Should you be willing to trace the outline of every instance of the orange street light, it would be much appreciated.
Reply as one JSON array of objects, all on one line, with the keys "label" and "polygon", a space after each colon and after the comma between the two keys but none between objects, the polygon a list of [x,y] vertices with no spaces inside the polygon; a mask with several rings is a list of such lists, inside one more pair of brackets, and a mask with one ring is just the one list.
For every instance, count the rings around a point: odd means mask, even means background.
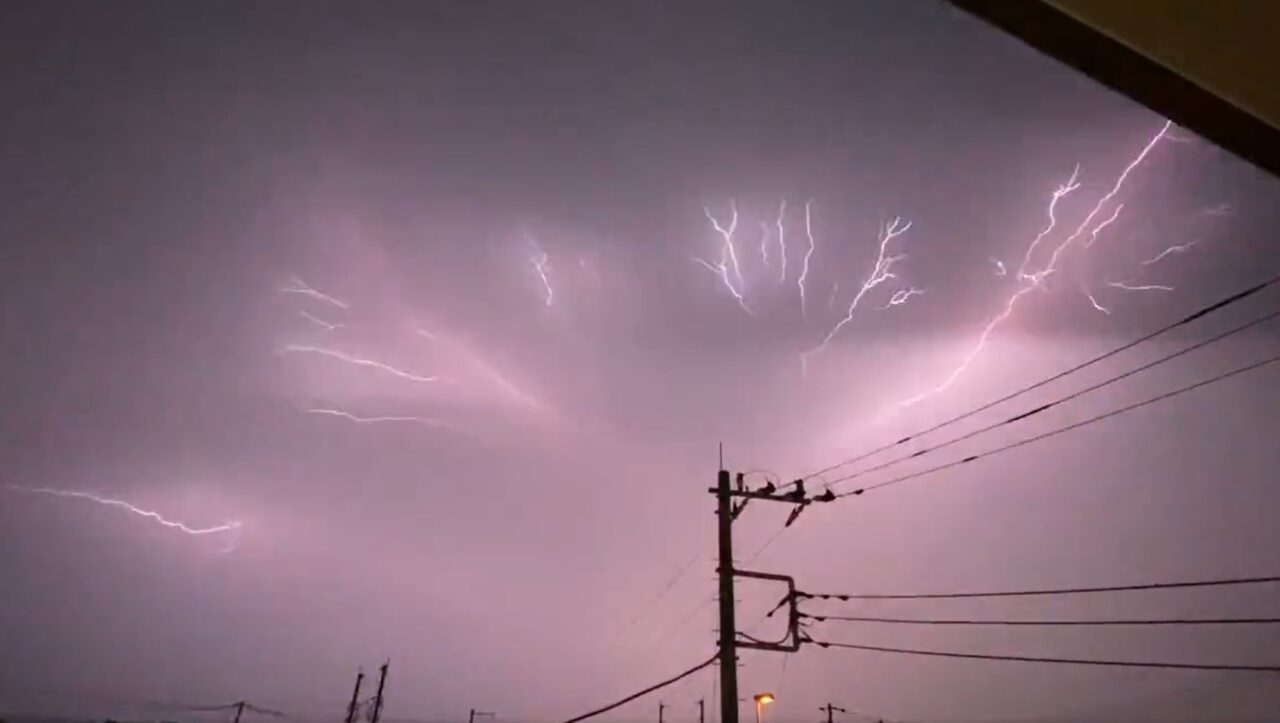
[{"label": "orange street light", "polygon": [[775,697],[772,693],[764,692],[753,696],[756,706],[756,723],[762,723],[762,711],[765,706],[775,701]]}]

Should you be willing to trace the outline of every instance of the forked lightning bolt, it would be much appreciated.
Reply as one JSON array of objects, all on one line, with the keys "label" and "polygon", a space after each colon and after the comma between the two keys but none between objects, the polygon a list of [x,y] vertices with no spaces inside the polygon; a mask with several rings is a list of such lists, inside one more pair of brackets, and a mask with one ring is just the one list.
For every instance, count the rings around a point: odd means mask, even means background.
[{"label": "forked lightning bolt", "polygon": [[812,230],[811,211],[812,201],[805,201],[805,231],[808,242],[808,246],[802,262],[802,269],[797,281],[799,292],[802,320],[805,316],[806,310],[806,288],[805,284],[809,271],[811,258],[815,251],[816,245]]},{"label": "forked lightning bolt", "polygon": [[1020,279],[1028,278],[1026,271],[1037,247],[1046,236],[1053,231],[1057,223],[1055,212],[1056,207],[1059,200],[1079,188],[1081,184],[1076,180],[1080,169],[1078,164],[1066,183],[1058,187],[1053,193],[1047,210],[1048,222],[1044,229],[1034,238],[1028,247],[1018,273]]},{"label": "forked lightning bolt", "polygon": [[321,301],[345,310],[351,309],[348,304],[334,297],[319,291],[310,286],[298,277],[294,276],[290,280],[289,284],[280,288],[280,293],[286,293],[304,295]]},{"label": "forked lightning bolt", "polygon": [[1057,270],[1059,258],[1081,235],[1094,226],[1094,220],[1106,205],[1120,192],[1129,176],[1148,156],[1152,150],[1167,134],[1173,124],[1168,120],[1121,172],[1108,192],[1099,199],[1075,230],[1053,249],[1048,262],[1037,272],[1027,273],[1035,249],[1056,225],[1055,208],[1060,199],[1080,187],[1077,177],[1079,166],[1073,172],[1069,180],[1052,194],[1048,209],[1049,223],[1035,238],[1029,246],[1018,274],[1021,286],[1010,295],[999,312],[985,325],[976,342],[952,371],[936,386],[901,402],[899,406],[909,406],[948,389],[967,369],[984,348],[992,333],[1011,316],[1021,298],[1041,286],[1044,280]]},{"label": "forked lightning bolt", "polygon": [[305,353],[323,356],[341,361],[348,364],[374,369],[406,380],[425,383],[441,381],[439,376],[423,376],[411,373],[374,360],[357,357],[335,350],[316,346],[291,344],[284,347],[282,351],[286,353]]},{"label": "forked lightning bolt", "polygon": [[738,211],[736,207],[736,202],[731,199],[730,204],[731,216],[726,229],[708,208],[704,207],[704,214],[718,234],[722,237],[724,254],[731,265],[738,289],[743,289],[744,281],[739,262],[733,237],[738,223]]},{"label": "forked lightning bolt", "polygon": [[[891,223],[881,228],[878,256],[871,272],[851,301],[843,318],[835,324],[818,345],[802,354],[802,366],[814,355],[823,351],[844,326],[852,321],[857,307],[867,293],[884,282],[896,277],[892,272],[892,268],[895,263],[907,257],[905,254],[889,255],[888,248],[890,243],[911,228],[911,222],[902,223],[902,218],[895,218]],[[902,295],[897,303],[902,303],[913,294],[907,293]],[[897,293],[894,298],[900,298]]]},{"label": "forked lightning bolt", "polygon": [[58,489],[43,487],[37,488],[6,485],[10,489],[19,492],[88,500],[102,505],[117,507],[142,517],[150,519],[165,527],[177,530],[186,534],[195,536],[237,531],[243,525],[238,521],[207,527],[193,527],[181,522],[167,519],[157,512],[143,509],[122,500],[110,498],[83,491]]}]

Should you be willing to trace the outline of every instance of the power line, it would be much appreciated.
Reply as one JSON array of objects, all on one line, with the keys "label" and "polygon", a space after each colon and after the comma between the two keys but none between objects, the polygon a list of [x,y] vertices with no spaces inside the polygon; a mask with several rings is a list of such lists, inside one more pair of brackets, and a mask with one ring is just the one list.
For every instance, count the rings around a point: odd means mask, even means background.
[{"label": "power line", "polygon": [[[1280,361],[1280,354],[1214,376],[1186,386],[1059,428],[1025,439],[947,463],[890,479],[886,481],[840,494],[834,497],[840,498],[886,487],[955,467],[1000,453],[1008,451],[1119,415],[1199,388]],[[838,483],[850,478],[838,478],[832,483]]]},{"label": "power line", "polygon": [[810,640],[808,642],[827,648],[832,647],[877,652],[936,657],[1001,661],[1064,664],[1094,666],[1171,669],[1217,671],[1280,673],[1280,666],[1212,664],[1109,660],[986,654],[931,650],[910,649],[824,641]]},{"label": "power line", "polygon": [[577,723],[604,713],[619,707],[633,700],[673,684],[710,666],[720,658],[718,652],[705,661],[673,677],[633,694],[613,703],[565,721],[564,723]]},{"label": "power line", "polygon": [[814,599],[867,600],[942,599],[1045,596],[1113,592],[1160,590],[1260,584],[1280,582],[1280,575],[1168,582],[1158,582],[1104,586],[1046,589],[910,594],[816,594],[796,591],[797,597]]},{"label": "power line", "polygon": [[1136,619],[1084,620],[994,620],[895,618],[851,616],[806,614],[800,616],[820,622],[832,621],[893,624],[959,626],[1147,626],[1153,625],[1172,626],[1207,625],[1258,624],[1280,624],[1280,617],[1262,618],[1202,618]]},{"label": "power line", "polygon": [[968,418],[1124,352],[1181,326],[1186,325],[1202,317],[1218,311],[1279,282],[1280,273],[1260,283],[1197,310],[1177,321],[1166,325],[1125,344],[1062,371],[1047,378],[1029,385],[936,424],[923,430],[806,475],[802,479],[811,479],[817,476],[858,462]]},{"label": "power line", "polygon": [[1004,426],[1021,421],[1059,405],[1065,403],[1172,360],[1279,317],[1280,310],[1276,310],[1201,341],[1130,370],[1006,419],[972,431],[911,454],[905,455],[842,477],[832,484],[837,485],[923,456]]}]

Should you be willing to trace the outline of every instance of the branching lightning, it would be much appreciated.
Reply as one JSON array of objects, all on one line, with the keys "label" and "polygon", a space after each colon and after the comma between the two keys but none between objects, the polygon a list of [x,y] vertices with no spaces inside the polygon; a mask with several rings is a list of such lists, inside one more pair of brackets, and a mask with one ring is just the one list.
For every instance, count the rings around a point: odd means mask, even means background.
[{"label": "branching lightning", "polygon": [[286,293],[297,294],[307,296],[335,306],[344,310],[349,310],[350,306],[346,303],[334,297],[317,290],[307,284],[297,276],[292,276],[290,280],[289,284],[280,288],[280,293]]},{"label": "branching lightning", "polygon": [[329,322],[322,319],[304,310],[299,310],[300,316],[318,326],[326,331],[333,331],[343,327],[343,325]]},{"label": "branching lightning", "polygon": [[722,282],[743,310],[749,315],[754,315],[746,302],[744,294],[744,283],[737,257],[733,236],[738,222],[738,212],[735,203],[731,201],[731,218],[727,228],[718,221],[708,208],[704,207],[704,213],[714,229],[722,237],[721,252],[719,262],[714,264],[702,258],[694,257],[693,261],[704,267],[720,278]]},{"label": "branching lightning", "polygon": [[739,262],[733,237],[738,224],[738,212],[735,201],[731,199],[730,204],[731,215],[727,229],[718,221],[708,208],[704,207],[704,214],[715,230],[723,239],[723,256],[731,264],[733,272],[739,291],[744,287],[744,281]]},{"label": "branching lightning", "polygon": [[1053,192],[1047,211],[1048,223],[1045,227],[1033,240],[1028,247],[1018,273],[1018,279],[1028,279],[1026,272],[1036,248],[1045,237],[1054,230],[1057,222],[1055,212],[1056,207],[1059,200],[1079,188],[1081,184],[1077,180],[1080,168],[1077,164],[1067,182],[1059,187]]},{"label": "branching lightning", "polygon": [[440,376],[422,376],[405,371],[378,361],[352,356],[342,352],[322,347],[307,345],[290,344],[284,347],[282,351],[288,353],[306,353],[319,355],[338,360],[348,364],[375,369],[400,378],[417,382],[429,383],[440,381]]},{"label": "branching lightning", "polygon": [[1148,156],[1152,150],[1167,134],[1172,125],[1172,121],[1167,121],[1121,172],[1108,192],[1099,199],[1076,229],[1054,249],[1048,261],[1042,269],[1034,273],[1027,273],[1035,248],[1056,226],[1055,210],[1058,200],[1080,187],[1077,178],[1079,169],[1077,165],[1069,180],[1053,192],[1048,208],[1049,223],[1035,238],[1029,246],[1018,274],[1021,286],[1011,294],[998,314],[986,324],[975,343],[955,368],[935,387],[912,397],[900,403],[901,407],[909,406],[947,389],[963,374],[983,349],[992,333],[1011,316],[1019,300],[1028,293],[1040,287],[1045,279],[1057,270],[1057,265],[1062,253],[1093,225],[1094,220],[1106,205],[1120,192],[1129,176]]},{"label": "branching lightning", "polygon": [[811,215],[812,201],[805,201],[805,231],[808,242],[807,250],[803,258],[802,269],[798,279],[798,285],[802,320],[805,316],[806,310],[806,290],[805,283],[808,275],[811,259],[816,247],[815,240],[812,232]]},{"label": "branching lightning", "polygon": [[[907,256],[904,254],[888,255],[888,246],[896,238],[911,228],[911,222],[902,223],[900,216],[886,226],[882,226],[879,241],[879,249],[876,262],[871,272],[851,301],[844,317],[834,325],[818,345],[802,354],[802,366],[807,364],[807,359],[824,350],[843,327],[851,321],[859,304],[865,295],[883,282],[896,277],[892,270],[893,265]],[[907,294],[897,303],[902,303],[912,294]]]},{"label": "branching lightning", "polygon": [[1188,243],[1169,247],[1150,259],[1140,262],[1140,265],[1144,266],[1151,265],[1158,262],[1169,255],[1181,254],[1190,250],[1195,244],[1195,242],[1188,242]]},{"label": "branching lightning", "polygon": [[443,422],[433,418],[412,416],[377,416],[365,417],[337,409],[327,408],[309,408],[306,413],[342,418],[357,424],[404,423],[413,423],[431,426],[445,426]]},{"label": "branching lightning", "polygon": [[102,505],[118,507],[139,516],[150,519],[165,527],[178,530],[186,534],[196,536],[235,531],[241,528],[242,523],[238,521],[207,527],[191,527],[184,523],[168,519],[156,512],[137,507],[125,501],[101,496],[87,492],[74,490],[66,490],[44,487],[36,488],[7,485],[9,489],[19,492],[88,500]]}]

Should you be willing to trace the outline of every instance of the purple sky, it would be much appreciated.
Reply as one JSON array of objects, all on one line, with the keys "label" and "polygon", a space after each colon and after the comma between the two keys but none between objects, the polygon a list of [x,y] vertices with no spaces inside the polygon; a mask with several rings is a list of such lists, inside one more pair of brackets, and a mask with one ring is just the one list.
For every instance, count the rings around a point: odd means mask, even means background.
[{"label": "purple sky", "polygon": [[[476,706],[513,721],[558,721],[686,668],[713,652],[714,482],[719,441],[733,470],[766,469],[788,480],[917,430],[1124,342],[1276,272],[1280,183],[1174,127],[949,388],[904,409],[898,403],[942,383],[1019,285],[1014,275],[1054,192],[1079,164],[1079,188],[1063,198],[1034,268],[1067,239],[1165,121],[940,3],[723,3],[5,3],[0,17],[0,541],[0,712],[139,715],[145,704],[251,701],[306,717],[339,717],[356,667],[392,659],[388,717],[455,722]],[[841,592],[1041,587],[1276,573],[1279,371],[1269,368],[1006,454],[808,512],[750,566],[795,576],[804,589]],[[1263,719],[1280,705],[1280,686],[1267,676],[960,662],[807,648],[792,656],[744,652],[740,690],[778,693],[771,720],[812,723],[826,701],[899,720]],[[932,630],[827,624],[815,636],[880,645],[1084,657],[1275,664],[1280,632],[1264,629]],[[1270,614],[1280,598],[1278,586],[1089,599],[849,606],[865,614],[1062,617]],[[1266,326],[931,458],[940,463],[1061,426],[1277,352],[1280,334]],[[1274,291],[971,423],[981,426],[1273,309]],[[887,251],[906,254],[802,376],[800,358],[829,332],[875,265],[879,231],[897,216],[912,225]],[[715,680],[711,671],[609,716],[616,721],[652,721],[661,697],[672,723],[689,723]],[[723,247],[703,208],[725,220],[733,203],[745,312],[714,272]],[[735,527],[742,560],[780,529],[787,510],[758,504]],[[44,488],[116,498],[195,528],[239,522],[237,530],[195,536],[113,505],[33,491]],[[780,591],[742,583],[739,622],[749,630]],[[808,200],[814,238],[804,319],[799,298]],[[774,228],[784,199],[788,270],[782,275]],[[761,221],[774,231],[768,264],[760,256]],[[1086,248],[1089,233],[1123,203],[1121,214]],[[925,290],[888,309],[894,290]]]}]

